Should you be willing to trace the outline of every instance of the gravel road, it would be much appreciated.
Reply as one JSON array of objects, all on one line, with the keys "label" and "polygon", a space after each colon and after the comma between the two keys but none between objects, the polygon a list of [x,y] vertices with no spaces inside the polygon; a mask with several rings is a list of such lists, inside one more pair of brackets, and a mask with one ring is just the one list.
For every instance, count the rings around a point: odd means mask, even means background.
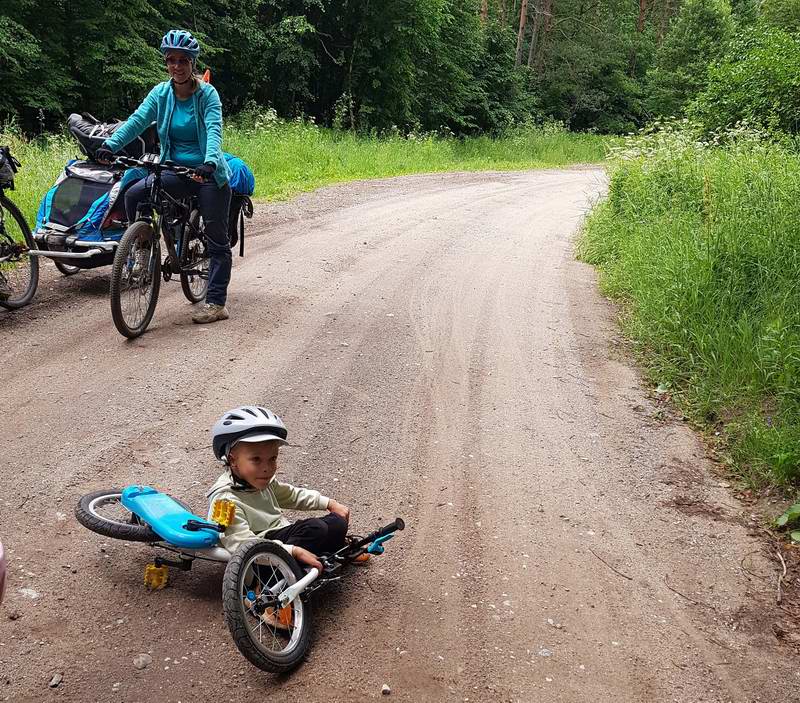
[{"label": "gravel road", "polygon": [[[14,314],[0,314],[0,447],[0,536],[10,556],[10,587],[0,611],[0,700],[29,701],[355,701],[380,699],[384,683],[398,701],[800,702],[800,665],[773,634],[776,569],[744,508],[714,471],[694,433],[650,398],[618,336],[614,309],[599,295],[594,270],[574,260],[574,234],[586,212],[607,186],[602,170],[576,168],[564,171],[431,175],[330,187],[282,204],[259,205],[244,259],[236,259],[227,322],[196,327],[176,281],[165,286],[150,332],[127,343],[111,325],[107,268],[63,280],[48,266],[34,305]],[[220,471],[211,454],[208,430],[221,411],[244,402],[264,403],[285,417],[293,444],[282,452],[282,477],[317,488],[351,506],[354,530],[364,532],[398,515],[409,525],[381,556],[317,598],[316,632],[308,660],[290,676],[274,677],[251,667],[236,651],[223,620],[220,596],[222,569],[211,563],[172,576],[170,588],[149,594],[141,585],[149,547],[99,538],[74,522],[76,498],[92,490],[137,482],[155,484],[203,511],[205,491]],[[132,662],[141,653],[153,658],[142,670]]]}]

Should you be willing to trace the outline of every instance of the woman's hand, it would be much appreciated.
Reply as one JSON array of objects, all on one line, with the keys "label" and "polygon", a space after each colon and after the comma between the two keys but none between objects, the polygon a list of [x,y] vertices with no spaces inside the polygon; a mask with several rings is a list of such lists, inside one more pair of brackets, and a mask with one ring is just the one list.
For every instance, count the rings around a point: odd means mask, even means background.
[{"label": "woman's hand", "polygon": [[345,519],[345,520],[349,525],[350,510],[348,506],[344,505],[333,499],[329,499],[328,510],[330,512],[336,514]]},{"label": "woman's hand", "polygon": [[195,174],[191,178],[197,182],[207,182],[212,178],[216,168],[214,164],[210,163],[206,163],[195,169]]},{"label": "woman's hand", "polygon": [[322,572],[323,568],[322,564],[313,553],[303,548],[296,545],[290,545],[292,556],[299,562],[305,564]]},{"label": "woman's hand", "polygon": [[95,161],[100,164],[105,165],[111,164],[114,160],[114,153],[106,147],[102,146],[95,150]]}]

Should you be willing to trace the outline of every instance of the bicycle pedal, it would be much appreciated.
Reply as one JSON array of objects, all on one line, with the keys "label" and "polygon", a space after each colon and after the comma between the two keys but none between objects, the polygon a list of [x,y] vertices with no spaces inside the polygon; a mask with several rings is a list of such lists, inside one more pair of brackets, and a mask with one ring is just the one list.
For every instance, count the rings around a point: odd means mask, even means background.
[{"label": "bicycle pedal", "polygon": [[168,579],[168,567],[164,566],[158,567],[155,564],[151,563],[146,565],[144,575],[144,585],[150,590],[161,590],[167,585]]}]

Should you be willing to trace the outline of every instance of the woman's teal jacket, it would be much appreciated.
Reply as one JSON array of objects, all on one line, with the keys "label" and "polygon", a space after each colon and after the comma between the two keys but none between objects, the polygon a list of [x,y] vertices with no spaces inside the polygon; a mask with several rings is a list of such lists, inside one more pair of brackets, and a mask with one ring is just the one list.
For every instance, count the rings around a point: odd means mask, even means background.
[{"label": "woman's teal jacket", "polygon": [[[124,146],[143,133],[152,122],[156,121],[161,150],[160,156],[162,161],[167,159],[170,152],[169,129],[173,111],[175,106],[175,95],[170,80],[155,86],[135,111],[105,142],[105,146],[113,152],[119,151]],[[204,162],[215,164],[214,178],[219,188],[229,181],[230,170],[224,157],[221,146],[222,138],[222,116],[221,103],[217,90],[210,84],[200,81],[199,88],[193,95],[200,150],[205,154]]]}]

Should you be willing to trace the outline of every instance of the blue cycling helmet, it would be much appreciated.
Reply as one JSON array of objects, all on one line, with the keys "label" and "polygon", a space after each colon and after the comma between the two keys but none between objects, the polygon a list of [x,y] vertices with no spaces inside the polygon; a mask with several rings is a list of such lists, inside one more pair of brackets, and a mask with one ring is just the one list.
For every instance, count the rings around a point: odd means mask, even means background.
[{"label": "blue cycling helmet", "polygon": [[165,34],[161,42],[160,51],[165,55],[170,51],[177,50],[182,51],[189,55],[192,60],[196,60],[200,52],[200,46],[198,41],[193,37],[191,33],[185,30],[176,29],[172,29]]}]

